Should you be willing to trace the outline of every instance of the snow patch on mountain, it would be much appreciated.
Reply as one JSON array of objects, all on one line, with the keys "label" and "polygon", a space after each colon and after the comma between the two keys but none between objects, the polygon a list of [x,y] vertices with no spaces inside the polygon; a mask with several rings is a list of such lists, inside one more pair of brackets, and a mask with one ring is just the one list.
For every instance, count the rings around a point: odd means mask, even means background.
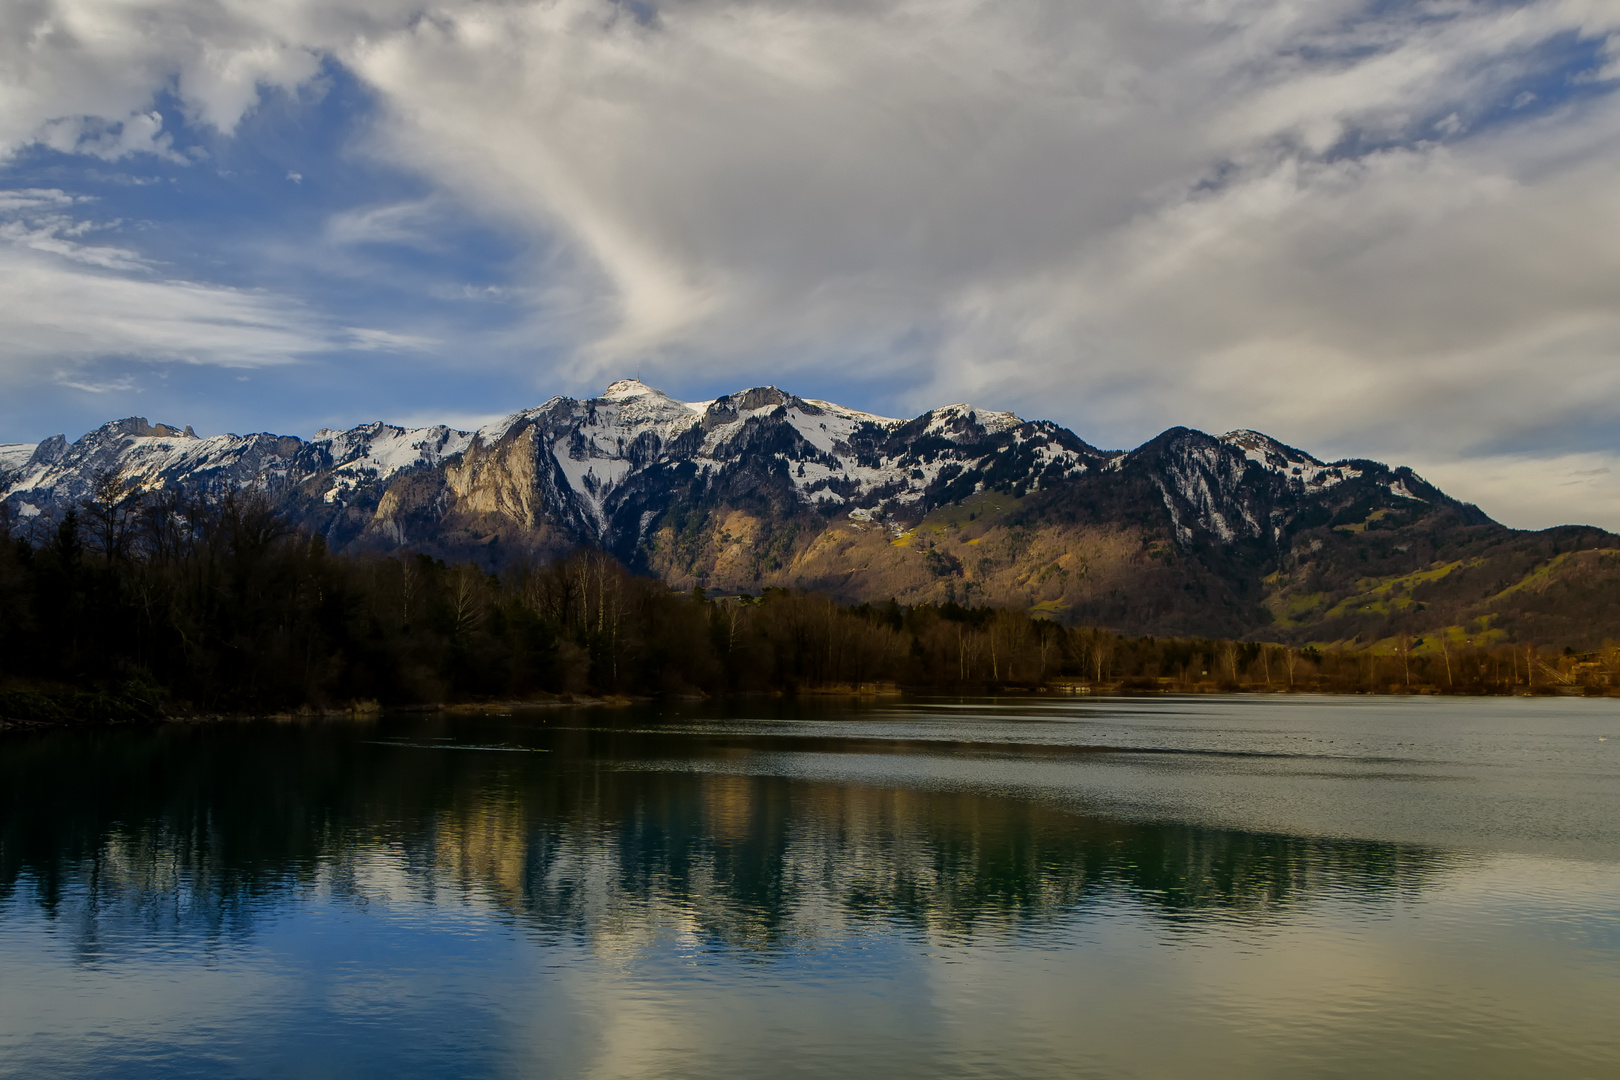
[{"label": "snow patch on mountain", "polygon": [[1406,485],[1403,479],[1398,478],[1384,485],[1392,495],[1422,503],[1428,502],[1412,492]]},{"label": "snow patch on mountain", "polygon": [[848,453],[851,436],[868,425],[887,430],[898,427],[903,421],[845,409],[827,402],[811,401],[805,403],[815,410],[813,414],[797,407],[787,407],[786,419],[805,440],[824,453],[833,454]]},{"label": "snow patch on mountain", "polygon": [[980,427],[987,434],[994,435],[1021,427],[1025,422],[1013,413],[982,409],[967,403],[959,403],[932,410],[929,422],[925,430],[927,434],[959,439],[967,428]]},{"label": "snow patch on mountain", "polygon": [[1272,472],[1285,477],[1306,493],[1315,494],[1347,480],[1362,476],[1361,471],[1342,463],[1328,465],[1308,454],[1255,431],[1241,429],[1219,436],[1218,440],[1242,451],[1245,457]]},{"label": "snow patch on mountain", "polygon": [[14,443],[12,444],[0,444],[0,474],[18,471],[26,465],[39,444],[33,443]]},{"label": "snow patch on mountain", "polygon": [[319,430],[309,444],[330,454],[332,482],[321,498],[330,503],[341,502],[362,484],[386,480],[406,470],[435,467],[446,459],[464,451],[474,438],[473,433],[451,429],[443,424],[428,428],[408,429],[379,422],[372,422],[347,431]]},{"label": "snow patch on mountain", "polygon": [[335,467],[350,471],[371,473],[381,479],[408,469],[433,465],[466,449],[473,437],[473,433],[454,430],[442,425],[419,429],[407,429],[379,422],[373,422],[341,433],[324,429],[316,434],[311,444],[325,447],[332,457]]},{"label": "snow patch on mountain", "polygon": [[565,398],[554,399],[534,415],[550,432],[549,447],[558,471],[600,532],[608,521],[606,502],[631,474],[659,459],[667,445],[700,424],[710,404],[681,402],[632,378],[612,383],[602,397],[583,402]]},{"label": "snow patch on mountain", "polygon": [[1233,487],[1229,461],[1220,451],[1218,442],[1201,441],[1190,445],[1185,441],[1176,448],[1180,451],[1163,463],[1163,475],[1152,477],[1168,510],[1179,542],[1190,543],[1195,535],[1183,506],[1190,511],[1192,520],[1227,544],[1241,535],[1256,536],[1261,530],[1260,524],[1242,503],[1229,497],[1229,488]]},{"label": "snow patch on mountain", "polygon": [[1066,475],[1078,475],[1086,471],[1089,467],[1087,460],[1075,451],[1050,443],[1043,443],[1033,449],[1032,453],[1042,470],[1054,464],[1062,466]]},{"label": "snow patch on mountain", "polygon": [[826,413],[851,422],[857,425],[871,424],[881,428],[893,429],[906,422],[901,419],[887,417],[848,408],[838,404],[818,399],[805,399],[808,404]]}]

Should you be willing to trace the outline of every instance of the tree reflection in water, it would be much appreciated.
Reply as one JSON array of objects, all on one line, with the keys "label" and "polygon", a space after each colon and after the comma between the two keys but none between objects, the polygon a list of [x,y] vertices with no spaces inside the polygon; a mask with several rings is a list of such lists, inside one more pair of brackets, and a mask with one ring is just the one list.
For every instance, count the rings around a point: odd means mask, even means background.
[{"label": "tree reflection in water", "polygon": [[726,771],[755,751],[736,737],[550,726],[530,741],[548,753],[435,750],[461,728],[447,720],[415,719],[408,729],[334,724],[256,724],[27,736],[0,743],[0,892],[35,904],[72,931],[85,956],[166,933],[222,941],[252,933],[255,920],[301,890],[320,890],[340,902],[406,896],[433,904],[481,903],[545,938],[632,943],[656,934],[679,933],[719,948],[766,951],[804,947],[883,925],[924,937],[987,939],[1038,932],[1101,904],[1129,903],[1173,926],[1194,929],[1212,920],[1262,923],[1329,895],[1376,906],[1416,894],[1457,858],[1419,848],[1259,834],[1083,816],[1041,800],[975,792],[830,782]]}]

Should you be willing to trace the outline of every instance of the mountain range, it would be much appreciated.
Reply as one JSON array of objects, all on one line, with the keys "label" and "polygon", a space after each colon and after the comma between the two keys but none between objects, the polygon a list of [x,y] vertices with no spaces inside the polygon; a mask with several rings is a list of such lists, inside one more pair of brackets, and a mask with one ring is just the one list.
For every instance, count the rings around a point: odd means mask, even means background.
[{"label": "mountain range", "polygon": [[370,424],[307,438],[267,434],[207,436],[137,417],[111,422],[77,440],[0,445],[0,503],[17,530],[39,530],[91,496],[101,476],[117,475],[135,490],[261,488],[296,526],[324,536],[332,550],[386,553],[409,549],[498,568],[520,558],[545,559],[582,545],[600,548],[674,586],[730,593],[777,586],[819,591],[847,600],[1013,605],[1065,621],[1146,634],[1203,634],[1298,642],[1375,644],[1407,635],[1485,644],[1513,641],[1587,649],[1620,636],[1620,536],[1582,525],[1531,532],[1507,528],[1402,468],[1360,459],[1325,462],[1252,430],[1219,435],[1175,427],[1131,451],[1100,450],[1057,424],[957,403],[907,419],[886,418],[765,386],[698,403],[679,401],[633,379],[588,400],[559,397],[474,431]]}]

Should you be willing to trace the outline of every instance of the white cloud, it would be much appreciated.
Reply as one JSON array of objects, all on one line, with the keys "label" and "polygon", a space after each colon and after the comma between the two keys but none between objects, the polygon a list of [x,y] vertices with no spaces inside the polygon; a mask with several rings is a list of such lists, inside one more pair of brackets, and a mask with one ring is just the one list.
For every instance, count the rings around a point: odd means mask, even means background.
[{"label": "white cloud", "polygon": [[87,154],[110,162],[139,154],[149,154],[176,162],[185,161],[183,157],[172,150],[172,135],[165,131],[162,114],[154,111],[133,113],[114,122],[94,117],[62,117],[45,122],[35,133],[38,143],[61,152]]},{"label": "white cloud", "polygon": [[444,209],[441,199],[428,198],[355,208],[334,214],[327,222],[326,239],[336,245],[371,244],[396,244],[429,249],[441,247],[442,243],[435,235],[439,230]]},{"label": "white cloud", "polygon": [[309,315],[272,296],[192,282],[100,274],[25,248],[0,246],[0,295],[6,296],[6,312],[0,322],[7,344],[0,358],[0,382],[15,387],[45,378],[59,378],[103,358],[251,367],[291,362],[300,356],[334,347]]},{"label": "white cloud", "polygon": [[[1620,345],[1620,316],[1609,299],[1620,286],[1620,259],[1605,239],[1620,223],[1620,196],[1611,183],[1620,144],[1604,130],[1620,118],[1592,116],[1581,127],[1591,141],[1578,157],[1537,175],[1564,147],[1483,141],[1465,150],[1426,148],[1386,151],[1357,160],[1304,164],[1292,159],[1143,215],[1088,247],[1068,267],[983,289],[958,311],[947,365],[925,395],[973,380],[983,356],[1033,359],[1054,377],[1074,368],[1092,378],[1093,414],[1117,437],[1162,423],[1168,406],[1184,422],[1211,426],[1257,426],[1325,452],[1459,454],[1565,425],[1571,417],[1620,403],[1620,382],[1609,359]],[[1019,404],[1038,402],[1037,391],[1024,390]]]},{"label": "white cloud", "polygon": [[64,236],[63,228],[0,221],[0,296],[6,300],[0,314],[0,386],[13,393],[45,381],[98,393],[129,387],[128,377],[97,378],[92,373],[105,360],[249,367],[291,362],[303,355],[335,347],[312,314],[271,295],[153,276],[146,265],[121,249],[82,245]]},{"label": "white cloud", "polygon": [[404,0],[50,0],[14,0],[0,7],[0,157],[34,140],[109,157],[167,149],[150,111],[156,94],[171,89],[192,119],[229,133],[267,88],[293,89],[317,73],[324,53],[381,27],[399,24],[420,8]]},{"label": "white cloud", "polygon": [[[0,386],[11,392],[43,381],[97,393],[131,388],[129,377],[99,378],[90,373],[105,360],[249,367],[291,362],[303,355],[336,347],[338,340],[323,330],[319,318],[287,300],[263,293],[163,277],[160,268],[130,249],[89,242],[89,237],[117,225],[76,217],[71,211],[84,201],[54,189],[0,190]],[[383,331],[355,331],[350,336],[377,348],[390,346]]]},{"label": "white cloud", "polygon": [[345,331],[350,347],[366,351],[401,351],[424,350],[440,344],[435,338],[419,335],[404,334],[373,328],[348,327]]},{"label": "white cloud", "polygon": [[102,245],[85,244],[76,239],[95,229],[93,223],[75,219],[66,215],[53,214],[33,217],[27,220],[0,220],[0,242],[56,255],[69,260],[110,270],[143,270],[148,267],[144,259],[131,250]]},{"label": "white cloud", "polygon": [[[345,65],[373,91],[382,114],[369,148],[434,180],[439,196],[334,218],[328,241],[417,245],[440,200],[454,200],[535,241],[536,263],[504,292],[535,306],[531,332],[580,343],[579,362],[554,376],[581,390],[632,362],[706,381],[769,379],[820,394],[866,380],[911,379],[910,407],[969,397],[1067,421],[1092,440],[1125,445],[1171,423],[1259,427],[1320,453],[1410,458],[1431,474],[1511,445],[1527,447],[1522,478],[1576,450],[1568,434],[1620,409],[1617,231],[1620,112],[1609,92],[1620,6],[1603,0],[1548,0],[1508,5],[1425,0],[1396,5],[1344,0],[878,0],[872,3],[694,0],[656,4],[648,17],[611,0],[443,1],[428,11],[402,0],[24,0],[0,11],[0,149],[39,140],[107,158],[168,151],[153,95],[171,88],[192,120],[230,132],[267,87],[295,88],[329,63]],[[93,255],[86,243],[39,227],[12,237],[11,259],[102,261],[136,288],[135,253]],[[1591,491],[1518,502],[1457,465],[1456,494],[1560,518],[1590,517]],[[266,297],[212,290],[213,299],[273,317]],[[1563,71],[1571,40],[1592,45],[1591,71]],[[1558,106],[1559,78],[1586,96]]]},{"label": "white cloud", "polygon": [[128,375],[100,381],[93,381],[77,378],[66,372],[59,374],[55,380],[59,385],[89,393],[98,394],[133,391],[139,391],[134,378]]},{"label": "white cloud", "polygon": [[1431,464],[1413,463],[1422,477],[1446,491],[1468,491],[1470,498],[1506,525],[1523,528],[1541,528],[1559,524],[1594,524],[1620,532],[1620,454],[1604,451],[1536,457],[1517,455],[1491,455],[1460,461],[1441,461]]},{"label": "white cloud", "polygon": [[0,214],[13,214],[23,211],[33,211],[70,206],[76,201],[74,197],[58,189],[23,189],[19,190],[0,190]]},{"label": "white cloud", "polygon": [[[1371,15],[1360,4],[1105,4],[667,5],[649,22],[591,0],[451,8],[404,31],[376,36],[344,57],[382,98],[389,151],[495,215],[574,242],[573,276],[597,273],[599,304],[576,313],[602,327],[576,377],[588,386],[634,356],[746,378],[910,373],[919,386],[906,405],[972,396],[1074,419],[1086,435],[1124,443],[1172,422],[1265,424],[1310,445],[1365,453],[1462,452],[1616,394],[1602,371],[1612,337],[1606,244],[1616,152],[1606,101],[1458,145],[1497,86],[1506,96],[1556,34],[1606,34],[1620,14],[1611,6],[1546,3],[1511,8],[1410,5]],[[1525,394],[1518,369],[1529,361],[1560,374]],[[1351,132],[1385,148],[1326,156]]]}]

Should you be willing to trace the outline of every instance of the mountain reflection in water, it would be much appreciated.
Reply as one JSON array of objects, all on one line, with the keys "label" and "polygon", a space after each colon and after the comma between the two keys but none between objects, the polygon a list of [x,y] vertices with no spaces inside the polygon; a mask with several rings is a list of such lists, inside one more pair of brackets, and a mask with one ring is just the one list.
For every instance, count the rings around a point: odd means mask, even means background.
[{"label": "mountain reflection in water", "polygon": [[882,920],[935,934],[1001,933],[1063,917],[1097,898],[1124,896],[1168,918],[1257,918],[1332,890],[1373,902],[1415,892],[1453,857],[1391,844],[1321,840],[1079,816],[1041,802],[965,792],[881,788],[724,773],[651,771],[599,753],[516,762],[496,753],[432,753],[432,743],[357,742],[350,731],[320,726],[258,726],[239,732],[244,753],[222,752],[220,732],[189,729],[96,736],[90,752],[66,735],[0,757],[0,784],[12,795],[0,836],[0,887],[10,892],[24,878],[40,904],[93,936],[100,921],[132,919],[185,932],[241,932],[264,899],[328,881],[337,896],[365,894],[367,869],[378,852],[396,856],[404,876],[391,887],[479,892],[542,933],[611,934],[655,911],[680,912],[704,937],[729,945],[759,949],[836,934],[851,924]]},{"label": "mountain reflection in water", "polygon": [[[176,979],[275,950],[304,912],[320,909],[350,929],[394,919],[343,976],[320,975],[321,987],[395,971],[393,988],[367,991],[445,1010],[446,971],[521,987],[552,977],[510,971],[551,955],[550,965],[643,964],[636,995],[680,989],[664,1005],[688,1010],[701,1000],[720,1031],[744,987],[773,1001],[879,992],[887,1008],[940,1009],[938,980],[896,976],[936,953],[992,948],[1003,977],[1086,999],[1105,992],[1141,1012],[1174,1008],[1171,983],[1208,977],[1199,949],[1291,954],[1332,980],[1334,965],[1367,963],[1394,944],[1363,950],[1358,935],[1410,932],[1414,913],[1451,911],[1472,881],[1492,880],[1514,857],[1407,842],[1300,835],[1085,810],[1085,803],[961,781],[962,771],[1029,778],[1041,768],[1117,768],[1106,752],[1032,728],[990,744],[983,719],[881,727],[862,740],[861,714],[795,715],[766,723],[680,720],[634,711],[481,718],[388,717],[377,723],[248,724],[32,735],[0,741],[0,932],[0,963],[32,972],[46,995],[166,956]],[[628,1075],[774,1074],[847,1066],[838,1041],[876,1074],[877,1049],[928,1037],[929,1025],[861,1035],[858,1020],[795,1019],[772,1012],[772,1037],[802,1054],[790,1064],[745,1039],[735,1055],[713,1056],[725,1038],[624,1060],[566,1045],[585,1036],[552,1031],[540,1056],[446,1037],[405,1062],[385,1023],[362,1040],[391,1071],[518,1075],[558,1068]],[[1575,895],[1521,881],[1456,919],[1478,923],[1462,937],[1525,974],[1520,941],[1502,928],[1531,920],[1512,905],[1539,904],[1620,1008],[1615,910],[1581,906],[1616,879],[1604,861]],[[1063,1031],[1024,1030],[1026,1057],[913,1054],[914,1072],[1062,1074],[1151,1072],[1146,1048],[1065,1046]],[[51,1043],[0,1022],[0,1062],[94,1076],[105,1071]],[[220,1020],[230,1052],[196,1071],[255,1074],[254,1037]],[[1125,929],[1178,959],[1121,960],[1089,973],[1083,958],[1118,946]],[[455,1008],[485,1009],[467,1024],[483,1031],[513,1027],[493,992],[462,989]],[[1298,1070],[1313,1054],[1286,1056],[1204,1061],[1215,1072]],[[182,1073],[199,1059],[163,1032],[147,1059],[154,1072]],[[1585,1046],[1564,1046],[1575,1071],[1609,1062],[1616,1040],[1595,1034]],[[1292,766],[1290,796],[1308,808],[1324,765],[1313,759]],[[1530,1025],[1512,1053],[1473,1061],[1506,1067],[1543,1053]],[[305,1002],[276,1023],[330,1022],[333,1005]],[[355,1064],[341,1055],[281,1064],[337,1076]],[[1220,766],[1221,783],[1274,785],[1273,775]],[[1497,1028],[1514,1029],[1506,981],[1492,996]],[[735,971],[683,984],[694,956]],[[1378,978],[1365,974],[1352,1009],[1375,1011]],[[43,932],[73,970],[58,970],[36,947]],[[1194,1011],[1183,1020],[1230,1033],[1234,1023]],[[1448,1038],[1492,1025],[1460,1013]],[[1244,1019],[1263,1046],[1276,1015]],[[1237,987],[1222,1002],[1234,1011],[1260,990]],[[901,768],[916,782],[882,782],[871,770]],[[1163,985],[1130,989],[1131,972],[1154,972]],[[515,936],[490,956],[490,926]],[[1441,1072],[1461,1061],[1450,1049],[1430,1061]],[[1159,1059],[1155,1068],[1180,1068],[1194,1057]],[[1423,988],[1394,986],[1388,992],[1403,1001]]]}]

